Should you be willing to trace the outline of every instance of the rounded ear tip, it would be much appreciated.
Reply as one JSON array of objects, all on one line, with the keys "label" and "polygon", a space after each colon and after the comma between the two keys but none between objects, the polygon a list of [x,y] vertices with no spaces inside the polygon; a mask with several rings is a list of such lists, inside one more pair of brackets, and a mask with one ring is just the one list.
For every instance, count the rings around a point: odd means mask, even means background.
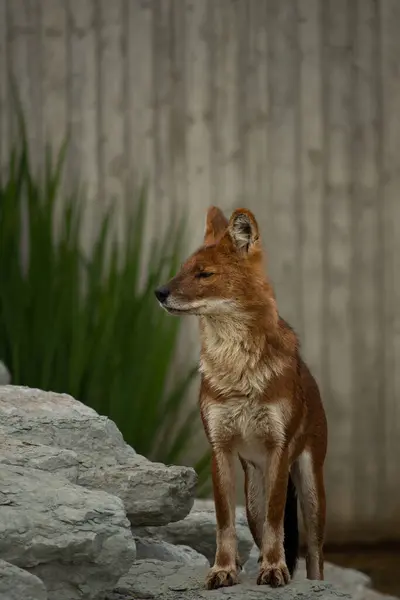
[{"label": "rounded ear tip", "polygon": [[222,214],[222,212],[220,208],[214,205],[212,205],[208,207],[207,212],[207,216],[210,217],[214,216],[218,214]]},{"label": "rounded ear tip", "polygon": [[230,223],[232,227],[236,223],[242,222],[243,223],[250,223],[253,228],[258,229],[257,221],[253,213],[249,209],[245,208],[237,208],[232,214],[230,218]]},{"label": "rounded ear tip", "polygon": [[235,218],[241,215],[246,216],[253,220],[255,220],[255,218],[253,214],[249,209],[245,208],[238,208],[233,211],[232,216],[231,218]]},{"label": "rounded ear tip", "polygon": [[221,209],[216,206],[212,205],[207,210],[204,239],[205,243],[215,243],[217,239],[221,236],[228,226],[228,221],[221,210]]},{"label": "rounded ear tip", "polygon": [[239,208],[234,211],[230,219],[229,228],[231,236],[237,247],[241,249],[246,248],[248,252],[259,239],[259,232],[257,222],[252,212],[245,208]]}]

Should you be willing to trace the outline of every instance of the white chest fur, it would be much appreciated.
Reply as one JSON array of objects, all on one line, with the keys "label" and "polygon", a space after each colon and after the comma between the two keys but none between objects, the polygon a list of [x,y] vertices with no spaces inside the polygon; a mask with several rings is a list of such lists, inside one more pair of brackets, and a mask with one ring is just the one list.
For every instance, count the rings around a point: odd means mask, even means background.
[{"label": "white chest fur", "polygon": [[232,448],[243,458],[261,466],[265,463],[265,458],[269,444],[282,444],[285,440],[285,430],[289,415],[289,407],[287,401],[284,399],[268,404],[257,399],[245,398],[235,398],[219,403],[213,403],[209,405],[206,412],[210,438],[212,444],[218,446],[218,444],[232,444]]},{"label": "white chest fur", "polygon": [[267,363],[262,358],[265,340],[262,336],[258,338],[249,335],[245,320],[235,319],[209,319],[202,319],[202,337],[203,349],[200,362],[200,371],[206,376],[209,383],[218,393],[248,395],[261,394],[273,376],[281,373],[284,367],[279,359]]}]

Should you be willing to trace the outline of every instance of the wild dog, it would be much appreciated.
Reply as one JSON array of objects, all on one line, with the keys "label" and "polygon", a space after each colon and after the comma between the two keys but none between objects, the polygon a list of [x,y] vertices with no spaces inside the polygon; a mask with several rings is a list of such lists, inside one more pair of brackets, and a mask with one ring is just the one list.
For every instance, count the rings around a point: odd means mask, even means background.
[{"label": "wild dog", "polygon": [[298,554],[297,492],[302,512],[307,539],[306,569],[308,579],[323,580],[323,546],[326,508],[323,469],[327,446],[327,423],[317,384],[300,355],[297,336],[288,324],[279,316],[274,291],[267,276],[258,225],[253,214],[248,209],[236,209],[228,221],[217,207],[210,207],[207,214],[203,246],[190,256],[173,279],[154,292],[163,308],[173,315],[198,315],[200,324],[201,348],[200,364],[201,384],[199,400],[202,422],[212,450],[212,477],[217,523],[217,546],[215,562],[208,575],[205,586],[210,589],[237,584],[240,567],[235,529],[235,491],[234,458],[238,455],[244,471],[247,518],[251,532],[260,551],[260,569],[257,582],[275,587],[287,584],[295,571]]}]

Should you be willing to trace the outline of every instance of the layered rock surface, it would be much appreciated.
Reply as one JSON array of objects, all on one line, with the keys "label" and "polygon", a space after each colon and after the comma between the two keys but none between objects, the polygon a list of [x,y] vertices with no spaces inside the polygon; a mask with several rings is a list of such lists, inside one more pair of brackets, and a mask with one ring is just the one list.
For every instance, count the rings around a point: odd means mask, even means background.
[{"label": "layered rock surface", "polygon": [[117,583],[120,576],[127,572],[136,556],[135,544],[130,532],[130,527],[121,499],[99,490],[90,490],[72,484],[65,480],[36,469],[2,464],[0,468],[0,558],[26,570],[43,581],[50,600],[74,600],[98,598]]},{"label": "layered rock surface", "polygon": [[273,589],[266,586],[258,586],[245,573],[241,577],[241,584],[233,587],[210,591],[204,590],[204,580],[207,572],[207,568],[193,567],[171,562],[165,563],[155,560],[151,561],[137,561],[126,575],[122,578],[113,593],[107,595],[107,600],[131,600],[132,598],[152,600],[283,600],[325,600],[350,599],[351,595],[329,583],[304,581],[293,583],[283,588]]},{"label": "layered rock surface", "polygon": [[89,488],[100,489],[119,496],[123,500],[128,517],[133,526],[160,525],[184,518],[192,507],[196,483],[196,474],[192,468],[174,466],[168,467],[150,461],[138,454],[124,442],[123,438],[113,421],[103,416],[67,395],[13,386],[0,387],[0,459],[9,464],[31,465],[33,460],[36,467],[66,477],[72,482]]},{"label": "layered rock surface", "polygon": [[193,566],[205,566],[210,567],[209,562],[205,556],[199,553],[191,547],[183,545],[174,545],[167,542],[151,538],[143,538],[134,536],[137,553],[137,559],[145,560],[146,559],[156,559],[165,562],[176,562]]},{"label": "layered rock surface", "polygon": [[359,600],[392,600],[370,589],[370,578],[358,572],[326,564],[326,583],[306,581],[304,562],[300,561],[298,572],[289,586],[278,590],[255,586],[258,554],[249,531],[243,506],[237,509],[237,529],[241,559],[245,563],[240,585],[215,591],[205,591],[204,582],[209,563],[213,563],[216,546],[216,521],[213,501],[194,501],[196,475],[192,469],[154,464],[138,454],[126,444],[114,423],[69,396],[19,387],[0,385],[0,600],[140,600],[148,599],[228,600],[274,599],[278,600],[352,598]]},{"label": "layered rock surface", "polygon": [[[193,548],[198,552],[206,556],[210,564],[213,564],[216,548],[216,521],[215,510],[213,501],[195,500],[192,510],[186,518],[178,522],[171,523],[165,526],[145,528],[137,532],[144,536],[152,536],[173,544],[181,544],[189,546]],[[238,540],[238,545],[240,557],[243,563],[247,561],[254,542],[248,527],[246,518],[245,511],[241,506],[236,509],[236,529]]]},{"label": "layered rock surface", "polygon": [[0,560],[0,600],[47,600],[48,597],[44,583],[38,578],[27,571],[20,568],[7,562]]}]

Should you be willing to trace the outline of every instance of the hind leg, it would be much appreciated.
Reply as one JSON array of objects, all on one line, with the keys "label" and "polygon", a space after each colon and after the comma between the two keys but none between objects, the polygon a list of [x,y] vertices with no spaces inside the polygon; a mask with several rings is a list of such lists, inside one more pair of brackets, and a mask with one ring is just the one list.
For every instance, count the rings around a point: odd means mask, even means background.
[{"label": "hind leg", "polygon": [[258,548],[261,549],[265,514],[265,478],[262,470],[251,463],[239,457],[244,471],[245,478],[246,515],[249,527],[254,540]]},{"label": "hind leg", "polygon": [[313,454],[312,449],[305,449],[297,459],[292,468],[293,479],[296,487],[300,502],[307,539],[307,546],[308,550],[306,560],[307,578],[314,580],[324,580],[323,565],[323,548],[326,506],[325,493],[323,474],[323,464]]}]

